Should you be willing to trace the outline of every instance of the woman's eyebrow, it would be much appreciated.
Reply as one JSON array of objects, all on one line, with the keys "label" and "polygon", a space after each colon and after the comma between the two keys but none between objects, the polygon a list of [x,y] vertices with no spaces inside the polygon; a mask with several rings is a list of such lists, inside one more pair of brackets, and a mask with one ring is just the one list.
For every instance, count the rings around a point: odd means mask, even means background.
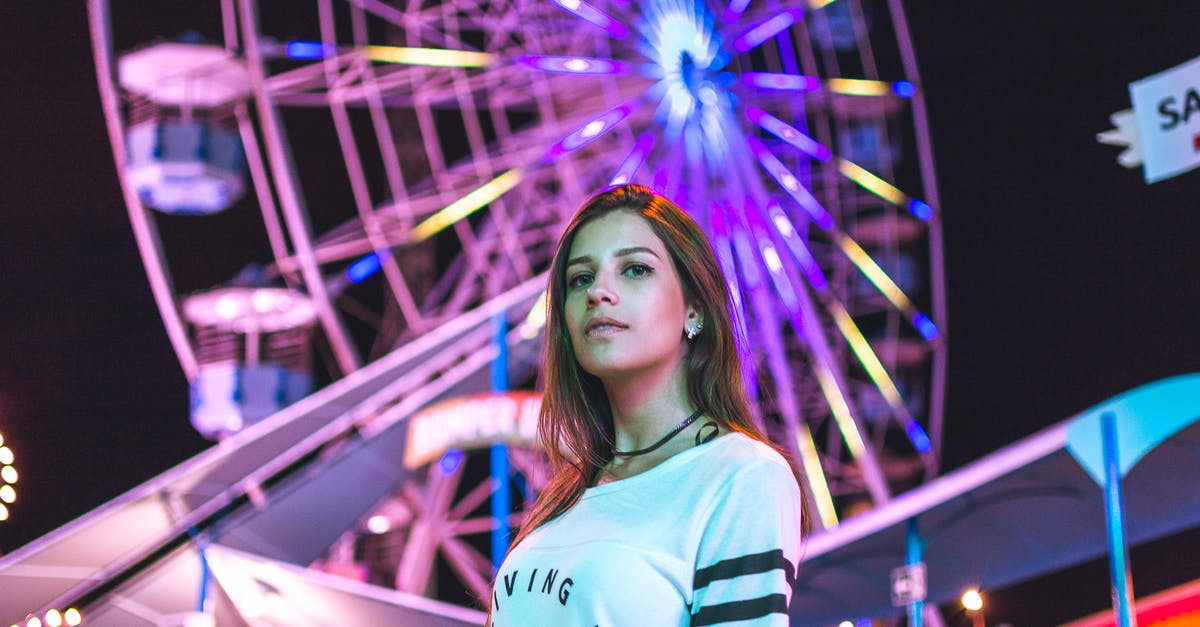
[{"label": "woman's eyebrow", "polygon": [[614,256],[619,257],[637,253],[647,253],[657,258],[660,256],[651,249],[643,246],[634,246],[620,249],[614,253]]},{"label": "woman's eyebrow", "polygon": [[[633,246],[616,250],[614,257],[622,257],[637,253],[647,253],[657,258],[662,259],[657,253],[648,247],[640,246]],[[594,261],[592,257],[588,255],[583,255],[568,260],[566,264],[568,267],[572,265],[590,263]]]}]

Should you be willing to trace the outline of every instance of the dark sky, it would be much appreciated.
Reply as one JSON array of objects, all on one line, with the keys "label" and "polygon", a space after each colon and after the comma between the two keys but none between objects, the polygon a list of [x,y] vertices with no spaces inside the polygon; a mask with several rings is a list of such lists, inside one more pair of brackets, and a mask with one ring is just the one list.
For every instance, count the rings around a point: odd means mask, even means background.
[{"label": "dark sky", "polygon": [[[1200,368],[1196,307],[1200,302],[1200,249],[1194,243],[1200,228],[1200,171],[1150,186],[1114,161],[1119,149],[1095,142],[1112,112],[1130,107],[1126,84],[1200,55],[1194,6],[1162,0],[1132,3],[1034,2],[906,2],[928,102],[945,227],[950,356],[945,451],[947,469],[961,465],[1138,384]],[[0,431],[16,453],[22,477],[11,521],[0,523],[0,551],[11,551],[196,453],[206,445],[189,426],[187,389],[154,307],[122,203],[98,100],[83,3],[5,3],[0,15],[5,62],[0,69],[0,373]],[[1103,608],[1108,599],[1105,566],[1099,563],[995,594],[990,619],[1033,625],[1074,618]],[[1134,552],[1135,586],[1141,594],[1200,576],[1200,565],[1172,562],[1182,546],[1200,555],[1200,541],[1195,533]]]}]

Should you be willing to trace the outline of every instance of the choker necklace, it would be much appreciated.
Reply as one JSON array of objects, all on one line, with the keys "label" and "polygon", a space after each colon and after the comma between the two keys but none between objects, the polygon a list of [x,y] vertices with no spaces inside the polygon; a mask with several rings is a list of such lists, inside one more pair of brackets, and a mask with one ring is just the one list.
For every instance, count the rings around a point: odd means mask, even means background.
[{"label": "choker necklace", "polygon": [[646,454],[658,449],[691,424],[702,414],[702,410],[698,409],[674,428],[662,438],[650,446],[645,448],[627,452],[614,450],[612,454],[616,457],[632,457]]}]

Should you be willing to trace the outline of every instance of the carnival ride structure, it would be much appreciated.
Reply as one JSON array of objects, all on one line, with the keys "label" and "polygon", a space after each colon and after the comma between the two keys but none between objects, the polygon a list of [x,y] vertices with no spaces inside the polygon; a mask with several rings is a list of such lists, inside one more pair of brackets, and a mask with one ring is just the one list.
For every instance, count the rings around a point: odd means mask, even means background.
[{"label": "carnival ride structure", "polygon": [[[208,542],[300,565],[351,560],[372,516],[382,517],[395,541],[383,549],[399,589],[433,595],[438,570],[450,572],[474,598],[485,597],[492,561],[474,537],[506,519],[480,512],[497,492],[452,456],[414,469],[395,464],[403,454],[408,418],[435,401],[498,387],[489,367],[520,388],[535,380],[546,267],[565,218],[593,191],[620,182],[642,182],[677,200],[705,228],[728,275],[759,420],[800,465],[818,528],[834,529],[843,516],[879,505],[936,475],[942,431],[946,327],[937,189],[917,66],[900,1],[839,0],[835,2],[545,1],[412,3],[321,0],[303,9],[235,0],[164,11],[91,0],[89,14],[102,103],[129,216],[164,326],[192,388],[194,425],[221,444],[62,530],[62,542],[136,511],[137,534],[54,576],[37,603],[133,607],[135,592],[188,570],[201,591]],[[514,446],[511,473],[536,491],[535,456]],[[323,516],[283,506],[320,485]],[[372,468],[370,480],[324,483],[340,467]],[[29,558],[55,550],[50,537],[20,553]],[[213,31],[164,40],[198,25]],[[333,384],[296,403],[325,379]]]}]

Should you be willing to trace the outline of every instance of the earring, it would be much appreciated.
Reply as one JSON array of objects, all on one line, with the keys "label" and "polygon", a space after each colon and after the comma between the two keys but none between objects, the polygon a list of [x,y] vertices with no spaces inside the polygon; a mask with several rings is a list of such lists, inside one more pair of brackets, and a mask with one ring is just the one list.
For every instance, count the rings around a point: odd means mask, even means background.
[{"label": "earring", "polygon": [[696,323],[695,326],[688,328],[686,331],[687,338],[690,340],[694,339],[700,332],[703,328],[703,324],[702,320]]}]

